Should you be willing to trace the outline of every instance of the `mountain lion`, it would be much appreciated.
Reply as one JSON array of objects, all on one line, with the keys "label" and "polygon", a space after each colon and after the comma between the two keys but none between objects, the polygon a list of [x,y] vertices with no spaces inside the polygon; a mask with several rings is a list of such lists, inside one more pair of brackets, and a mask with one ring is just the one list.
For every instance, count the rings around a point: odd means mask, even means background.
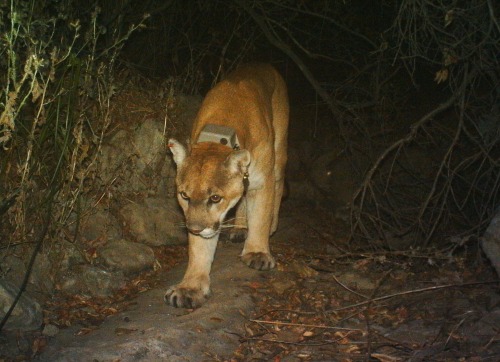
[{"label": "mountain lion", "polygon": [[188,148],[171,138],[168,144],[177,167],[176,183],[178,200],[184,212],[189,241],[189,259],[187,269],[181,282],[169,288],[165,295],[165,301],[174,307],[198,308],[210,294],[210,271],[220,231],[230,226],[223,223],[227,212],[236,205],[236,225],[231,238],[247,228],[246,239],[240,259],[250,267],[259,270],[269,270],[275,267],[275,261],[269,250],[269,237],[277,228],[279,210],[284,184],[284,174],[287,157],[287,141],[289,110],[287,91],[284,80],[274,68],[265,64],[249,64],[239,68],[214,87],[205,98],[195,120]]}]

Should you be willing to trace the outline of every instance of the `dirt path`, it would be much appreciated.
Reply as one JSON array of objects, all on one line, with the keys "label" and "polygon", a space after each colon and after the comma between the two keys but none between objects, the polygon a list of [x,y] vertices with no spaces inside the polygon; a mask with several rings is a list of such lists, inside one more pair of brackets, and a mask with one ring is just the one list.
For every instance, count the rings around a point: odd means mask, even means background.
[{"label": "dirt path", "polygon": [[243,290],[250,282],[258,277],[258,272],[244,266],[239,260],[238,256],[241,250],[241,245],[233,244],[221,244],[218,249],[212,275],[212,285],[213,295],[202,308],[192,311],[170,307],[163,303],[163,295],[167,286],[181,279],[185,268],[185,264],[176,268],[165,276],[165,288],[147,291],[138,297],[135,306],[124,312],[109,318],[95,331],[83,336],[74,336],[79,328],[74,327],[61,331],[49,344],[37,360],[44,361],[185,361],[216,360],[218,356],[230,356],[239,344],[237,336],[231,333],[245,333],[241,330],[244,318],[241,313],[250,313],[253,307],[250,295]]},{"label": "dirt path", "polygon": [[278,231],[270,242],[278,267],[270,272],[259,272],[248,268],[237,258],[243,245],[220,242],[212,274],[213,295],[202,308],[192,311],[172,308],[164,304],[162,299],[166,286],[180,280],[184,271],[185,263],[164,275],[163,286],[143,293],[130,308],[107,319],[89,335],[75,336],[79,328],[73,327],[63,330],[49,342],[37,360],[44,361],[223,361],[438,361],[462,360],[467,361],[500,361],[500,297],[497,278],[492,268],[481,256],[474,242],[446,254],[435,251],[413,250],[398,252],[378,250],[350,252],[337,220],[320,210],[284,203]]}]

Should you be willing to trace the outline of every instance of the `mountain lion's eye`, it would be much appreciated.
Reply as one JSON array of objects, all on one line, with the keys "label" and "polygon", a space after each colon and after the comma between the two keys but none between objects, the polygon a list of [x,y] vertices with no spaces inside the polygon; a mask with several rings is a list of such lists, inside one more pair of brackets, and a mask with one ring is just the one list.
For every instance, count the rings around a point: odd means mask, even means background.
[{"label": "mountain lion's eye", "polygon": [[221,196],[217,195],[212,195],[209,200],[211,201],[209,202],[215,203],[219,203],[221,200],[222,199]]},{"label": "mountain lion's eye", "polygon": [[179,193],[182,199],[187,200],[189,200],[190,199],[188,195],[183,191]]}]

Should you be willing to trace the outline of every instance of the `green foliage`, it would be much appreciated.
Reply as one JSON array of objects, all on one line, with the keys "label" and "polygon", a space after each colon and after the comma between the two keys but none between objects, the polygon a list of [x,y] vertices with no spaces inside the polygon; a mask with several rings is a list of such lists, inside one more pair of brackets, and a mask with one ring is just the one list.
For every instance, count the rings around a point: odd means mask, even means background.
[{"label": "green foliage", "polygon": [[[116,31],[110,36],[106,34],[106,28],[101,25],[101,10],[98,3],[91,9],[85,1],[35,1],[11,0],[0,4],[0,81],[4,85],[0,90],[0,204],[7,199],[11,208],[6,215],[0,215],[3,219],[8,218],[10,225],[15,225],[14,230],[10,230],[13,239],[24,239],[27,234],[27,218],[35,218],[43,209],[46,194],[57,195],[58,207],[53,211],[55,220],[59,222],[66,220],[80,194],[83,181],[89,175],[105,131],[109,124],[109,101],[115,91],[113,76],[117,58],[125,42],[133,31],[143,26],[146,17],[122,33]],[[90,108],[96,110],[93,114],[88,113]],[[5,207],[1,212],[5,213],[9,209]],[[91,144],[93,151],[89,152]]]}]

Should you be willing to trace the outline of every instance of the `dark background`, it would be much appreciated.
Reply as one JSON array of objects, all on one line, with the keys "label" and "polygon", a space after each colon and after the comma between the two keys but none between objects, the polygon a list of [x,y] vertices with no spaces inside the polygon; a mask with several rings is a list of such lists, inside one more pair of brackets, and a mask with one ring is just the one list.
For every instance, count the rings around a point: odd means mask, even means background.
[{"label": "dark background", "polygon": [[[34,134],[41,136],[34,145],[38,148],[38,182],[39,186],[54,196],[66,181],[62,165],[70,159],[67,147],[77,141],[72,132],[58,133],[61,122],[50,121],[64,109],[66,115],[95,111],[91,118],[100,119],[103,107],[89,106],[86,102],[99,102],[104,84],[109,86],[108,97],[117,91],[116,75],[128,71],[140,74],[145,88],[150,81],[185,94],[203,94],[227,73],[243,62],[254,61],[270,62],[282,73],[288,84],[292,105],[290,145],[301,156],[296,162],[308,175],[334,168],[334,159],[318,162],[325,154],[342,153],[357,175],[356,187],[349,203],[353,238],[366,240],[385,239],[390,235],[410,235],[422,245],[434,239],[444,240],[453,235],[478,235],[484,230],[498,205],[499,172],[499,41],[498,2],[487,0],[445,2],[432,0],[340,1],[313,0],[211,1],[58,1],[2,2],[2,27],[4,34],[1,66],[5,84],[0,136],[5,150],[2,166],[2,211],[7,210],[24,186],[16,185],[11,163],[24,158]],[[33,113],[41,93],[43,83],[55,97],[44,98],[63,102],[36,115],[49,121],[32,124]],[[334,193],[327,180],[320,186],[326,211]],[[96,135],[90,120],[82,126],[85,134]],[[67,134],[64,142],[53,134]],[[8,107],[12,102],[18,109],[11,112]],[[38,201],[31,201],[34,210]]]}]

